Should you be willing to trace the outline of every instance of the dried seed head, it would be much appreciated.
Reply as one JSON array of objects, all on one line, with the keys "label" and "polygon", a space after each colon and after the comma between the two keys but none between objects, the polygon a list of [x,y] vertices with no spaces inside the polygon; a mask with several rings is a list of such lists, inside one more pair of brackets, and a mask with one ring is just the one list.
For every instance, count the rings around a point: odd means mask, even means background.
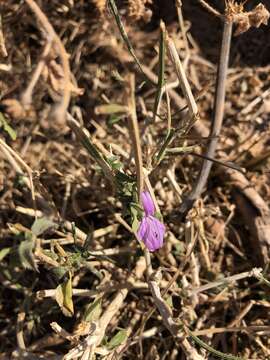
[{"label": "dried seed head", "polygon": [[257,28],[263,24],[267,25],[270,16],[269,12],[262,3],[258,4],[254,9],[248,12],[244,12],[244,2],[239,4],[232,0],[228,0],[226,3],[226,16],[232,19],[234,23],[235,23],[237,27],[234,35],[238,35],[247,31],[252,27],[256,27]]},{"label": "dried seed head", "polygon": [[93,2],[96,8],[100,15],[104,15],[106,8],[106,0],[93,0]]},{"label": "dried seed head", "polygon": [[257,5],[254,10],[251,11],[249,16],[250,24],[251,26],[258,27],[262,24],[267,25],[270,15],[269,11],[266,9],[264,5],[260,3],[260,4]]},{"label": "dried seed head", "polygon": [[152,1],[150,0],[128,0],[128,16],[132,19],[136,21],[142,19],[146,22],[150,22],[152,16],[152,12],[149,8],[148,10],[145,5],[148,3],[152,3]]}]

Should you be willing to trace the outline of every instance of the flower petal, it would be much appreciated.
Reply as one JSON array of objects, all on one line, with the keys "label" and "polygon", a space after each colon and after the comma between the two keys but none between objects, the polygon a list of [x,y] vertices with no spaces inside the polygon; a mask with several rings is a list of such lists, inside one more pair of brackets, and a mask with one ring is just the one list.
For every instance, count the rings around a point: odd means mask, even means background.
[{"label": "flower petal", "polygon": [[146,216],[153,216],[155,212],[155,208],[154,203],[149,192],[147,191],[145,191],[141,193],[141,199],[142,203]]},{"label": "flower petal", "polygon": [[162,223],[156,218],[155,217],[151,217],[152,225],[151,223],[152,241],[152,249],[154,249],[149,251],[154,251],[162,247],[163,245],[165,230],[165,225]]},{"label": "flower petal", "polygon": [[145,216],[141,222],[138,233],[138,237],[142,240],[147,248],[152,252],[156,250],[157,250],[163,246],[163,240],[165,231],[165,227],[164,224],[154,217],[150,216]]},{"label": "flower petal", "polygon": [[146,234],[147,234],[147,229],[149,233],[149,231],[148,227],[149,228],[146,217],[143,217],[143,219],[141,221],[137,234],[140,240],[143,240]]}]

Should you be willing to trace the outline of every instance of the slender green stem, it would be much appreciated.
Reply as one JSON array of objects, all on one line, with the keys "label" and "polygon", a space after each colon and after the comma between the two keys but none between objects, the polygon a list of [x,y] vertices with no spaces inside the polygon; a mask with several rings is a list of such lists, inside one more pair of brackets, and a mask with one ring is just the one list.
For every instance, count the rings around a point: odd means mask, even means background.
[{"label": "slender green stem", "polygon": [[216,350],[209,345],[207,344],[198,337],[193,334],[186,326],[185,329],[188,334],[196,344],[203,348],[215,356],[221,358],[219,359],[228,360],[244,360],[243,358],[229,354],[224,353],[217,350]]},{"label": "slender green stem", "polygon": [[153,83],[145,73],[139,60],[135,53],[134,49],[130,41],[128,36],[121,19],[116,5],[114,0],[108,0],[109,5],[114,17],[121,35],[123,40],[127,46],[128,49],[130,53],[137,65],[140,70],[144,76],[146,81],[148,82],[150,81],[155,85],[157,84]]},{"label": "slender green stem", "polygon": [[89,154],[96,162],[101,168],[103,171],[105,176],[113,183],[114,183],[115,178],[112,170],[110,166],[104,157],[99,151],[97,147],[92,143],[90,136],[85,128],[81,127],[79,123],[69,114],[68,113],[67,123],[68,125],[76,135],[76,136],[81,143],[85,148]]}]

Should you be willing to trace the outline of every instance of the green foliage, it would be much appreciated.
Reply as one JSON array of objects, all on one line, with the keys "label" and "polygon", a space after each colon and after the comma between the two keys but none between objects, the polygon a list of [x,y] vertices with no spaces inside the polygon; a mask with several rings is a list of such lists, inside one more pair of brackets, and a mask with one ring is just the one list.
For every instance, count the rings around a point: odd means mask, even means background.
[{"label": "green foliage", "polygon": [[116,156],[112,156],[108,158],[107,159],[107,160],[109,164],[113,170],[121,170],[123,167],[123,163],[118,160],[120,159]]},{"label": "green foliage", "polygon": [[108,122],[108,126],[111,126],[123,119],[123,115],[119,115],[113,114],[109,117]]},{"label": "green foliage", "polygon": [[131,222],[132,229],[135,233],[138,229],[139,225],[139,221],[143,216],[143,211],[139,205],[135,203],[131,202],[130,204]]},{"label": "green foliage", "polygon": [[73,316],[74,312],[74,308],[72,298],[72,279],[70,271],[69,273],[69,278],[66,280],[61,284],[57,286],[56,291],[55,298],[62,311],[64,315],[69,317]]},{"label": "green foliage", "polygon": [[106,347],[110,350],[112,350],[120,345],[124,342],[126,341],[128,335],[127,334],[127,330],[123,329],[119,330],[116,335],[107,343]]},{"label": "green foliage", "polygon": [[0,128],[4,128],[2,129],[9,135],[12,140],[16,140],[17,135],[16,132],[9,124],[2,113],[0,111]]},{"label": "green foliage", "polygon": [[120,199],[124,204],[124,205],[128,205],[130,202],[134,200],[134,195],[136,192],[136,179],[128,175],[121,171],[117,171],[115,177],[117,190],[118,194],[117,194]]},{"label": "green foliage", "polygon": [[68,273],[69,269],[69,267],[67,266],[58,266],[60,267],[56,267],[52,269],[53,274],[54,274],[59,281]]},{"label": "green foliage", "polygon": [[221,359],[224,360],[244,360],[244,359],[237,356],[221,352],[217,350],[216,350],[207,344],[199,338],[197,336],[193,335],[191,331],[190,330],[186,328],[187,331],[189,335],[197,345],[198,345],[209,352],[216,357]]},{"label": "green foliage", "polygon": [[10,247],[6,247],[8,248],[4,248],[0,250],[0,261],[2,261],[6,256],[7,255],[10,253],[11,249]]}]

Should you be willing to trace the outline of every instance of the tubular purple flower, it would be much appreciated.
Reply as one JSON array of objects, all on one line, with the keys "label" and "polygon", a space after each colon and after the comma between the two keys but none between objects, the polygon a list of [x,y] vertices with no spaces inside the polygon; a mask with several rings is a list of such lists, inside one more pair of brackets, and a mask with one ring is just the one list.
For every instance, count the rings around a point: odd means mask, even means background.
[{"label": "tubular purple flower", "polygon": [[141,193],[141,199],[146,216],[153,216],[155,212],[155,207],[153,201],[149,192],[145,191]]},{"label": "tubular purple flower", "polygon": [[155,207],[153,201],[149,192],[145,191],[141,195],[142,204],[144,209],[145,214],[140,224],[137,234],[140,240],[144,242],[145,246],[152,252],[159,249],[163,246],[163,241],[165,232],[165,228],[164,224],[159,221],[158,219],[153,216],[155,212]]}]

